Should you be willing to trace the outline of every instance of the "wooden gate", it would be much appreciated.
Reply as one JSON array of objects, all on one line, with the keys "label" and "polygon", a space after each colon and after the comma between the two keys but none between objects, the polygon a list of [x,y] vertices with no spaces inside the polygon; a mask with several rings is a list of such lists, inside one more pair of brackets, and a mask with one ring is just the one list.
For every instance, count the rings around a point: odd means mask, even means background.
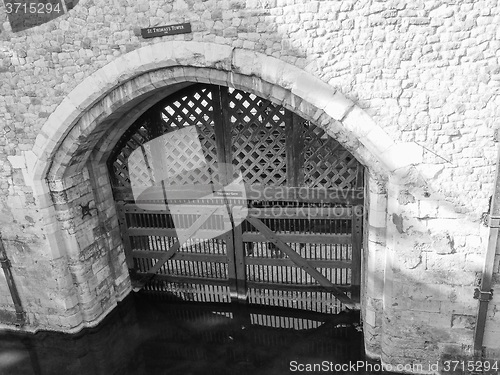
[{"label": "wooden gate", "polygon": [[[363,168],[354,157],[322,129],[287,110],[255,95],[226,87],[197,84],[166,98],[145,113],[121,138],[108,161],[127,261],[132,276],[145,291],[165,295],[169,293],[188,300],[218,302],[243,301],[254,304],[261,304],[337,313],[346,306],[355,308],[359,299],[363,190]],[[243,180],[244,194],[226,189],[237,173]],[[153,155],[161,155],[161,180],[155,175]],[[141,194],[134,193],[134,183],[142,184]],[[238,223],[234,218],[243,212],[244,221]]]}]

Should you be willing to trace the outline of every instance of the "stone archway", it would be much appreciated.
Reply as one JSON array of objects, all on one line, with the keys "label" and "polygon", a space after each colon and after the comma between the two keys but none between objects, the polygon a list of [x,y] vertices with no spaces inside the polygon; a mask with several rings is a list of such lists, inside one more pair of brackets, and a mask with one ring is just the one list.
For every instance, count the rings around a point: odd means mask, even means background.
[{"label": "stone archway", "polygon": [[421,150],[409,149],[407,145],[396,144],[364,111],[327,84],[310,74],[278,59],[250,51],[208,43],[188,42],[167,42],[141,48],[122,56],[89,76],[65,98],[43,126],[32,150],[37,159],[33,169],[33,189],[46,218],[45,231],[55,257],[66,256],[78,297],[79,323],[62,329],[73,330],[83,326],[96,324],[131,290],[117,226],[117,221],[105,164],[107,154],[130,124],[143,112],[157,101],[157,96],[164,96],[190,82],[210,83],[242,89],[280,104],[322,127],[367,167],[369,178],[367,233],[364,246],[363,315],[366,323],[365,336],[368,352],[374,356],[379,352],[380,338],[376,338],[380,328],[375,322],[380,320],[383,314],[382,297],[384,290],[383,267],[387,205],[385,184],[390,173],[404,175],[411,166],[421,161]]}]

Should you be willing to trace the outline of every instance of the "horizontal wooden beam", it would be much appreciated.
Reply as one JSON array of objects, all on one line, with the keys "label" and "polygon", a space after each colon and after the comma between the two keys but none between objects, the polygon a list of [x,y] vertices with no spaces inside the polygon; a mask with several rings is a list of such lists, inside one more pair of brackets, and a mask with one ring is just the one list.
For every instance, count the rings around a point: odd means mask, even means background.
[{"label": "horizontal wooden beam", "polygon": [[[223,255],[219,255],[198,253],[185,253],[178,251],[169,259],[172,260],[188,261],[197,262],[203,262],[224,263],[228,262],[227,256]],[[154,251],[136,250],[132,250],[132,256],[135,258],[161,259],[166,252],[160,251]]]},{"label": "horizontal wooden beam", "polygon": [[[175,238],[180,235],[188,229],[185,228],[178,230],[171,228],[151,228],[131,227],[127,229],[128,235],[132,237],[153,236]],[[204,240],[217,239],[225,235],[220,232],[225,232],[226,229],[228,230],[232,229],[229,227],[224,229],[199,229],[190,239],[194,239]]]},{"label": "horizontal wooden beam", "polygon": [[[273,290],[289,291],[306,292],[312,292],[325,293],[324,287],[319,284],[294,284],[276,283],[264,282],[250,281],[246,281],[247,288]],[[351,285],[347,285],[333,284],[336,288],[344,292],[349,292],[353,289]]]},{"label": "horizontal wooden beam", "polygon": [[[340,235],[330,234],[301,234],[289,233],[285,234],[278,232],[277,233],[273,232],[275,236],[279,238],[282,241],[288,243],[299,243],[322,244],[351,244],[351,235],[349,234]],[[242,236],[244,242],[270,242],[270,239],[264,235],[260,233],[245,232]]]},{"label": "horizontal wooden beam", "polygon": [[203,185],[199,184],[196,185],[169,186],[164,192],[161,186],[152,186],[148,188],[138,197],[134,197],[131,187],[113,187],[114,196],[116,200],[131,201],[165,201],[165,195],[168,201],[201,199],[207,195],[234,200],[280,201],[295,202],[324,203],[331,203],[351,205],[363,204],[364,198],[364,189],[347,189],[296,187],[278,186],[256,185],[245,184],[241,189],[232,191],[224,190],[222,185],[212,184]]},{"label": "horizontal wooden beam", "polygon": [[275,207],[249,208],[248,211],[248,215],[253,217],[262,218],[285,219],[328,219],[332,220],[339,219],[346,219],[351,220],[352,216],[352,207],[293,207],[273,206]]},{"label": "horizontal wooden beam", "polygon": [[[256,265],[279,266],[296,267],[300,268],[298,265],[289,259],[285,258],[273,258],[251,257],[246,256],[245,259],[245,264],[250,265]],[[307,259],[308,263],[312,266],[318,268],[351,268],[351,261],[329,260],[313,260]]]},{"label": "horizontal wooden beam", "polygon": [[156,203],[144,202],[136,203],[128,202],[126,203],[118,203],[121,210],[126,213],[147,214],[163,214],[186,215],[190,214],[193,215],[201,215],[212,211],[214,216],[228,216],[227,207],[224,205],[190,204],[176,204],[166,205],[163,203]]},{"label": "horizontal wooden beam", "polygon": [[[229,286],[229,279],[222,278],[220,279],[204,277],[185,276],[173,275],[155,274],[154,279],[168,282],[179,283],[187,283],[205,285],[218,285]],[[145,276],[149,276],[149,273],[137,272],[137,277]]]}]

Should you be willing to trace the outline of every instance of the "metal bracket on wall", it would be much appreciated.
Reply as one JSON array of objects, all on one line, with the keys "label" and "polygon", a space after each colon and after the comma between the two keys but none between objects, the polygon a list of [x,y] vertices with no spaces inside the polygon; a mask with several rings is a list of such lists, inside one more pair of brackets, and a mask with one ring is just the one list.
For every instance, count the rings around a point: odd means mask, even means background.
[{"label": "metal bracket on wall", "polygon": [[492,289],[489,291],[482,291],[478,288],[476,288],[475,287],[473,299],[477,299],[482,302],[488,302],[492,300],[493,296],[493,289]]},{"label": "metal bracket on wall", "polygon": [[90,200],[88,203],[84,205],[80,204],[82,215],[82,219],[84,219],[86,215],[91,216],[92,216],[91,210],[96,209],[94,208],[90,208],[90,202],[91,204]]},{"label": "metal bracket on wall", "polygon": [[16,312],[16,321],[15,326],[20,327],[24,326],[26,322],[27,316],[26,312],[24,311],[18,311],[20,312]]},{"label": "metal bracket on wall", "polygon": [[11,267],[11,263],[9,259],[7,258],[0,258],[0,264],[2,268],[6,267],[9,268]]}]

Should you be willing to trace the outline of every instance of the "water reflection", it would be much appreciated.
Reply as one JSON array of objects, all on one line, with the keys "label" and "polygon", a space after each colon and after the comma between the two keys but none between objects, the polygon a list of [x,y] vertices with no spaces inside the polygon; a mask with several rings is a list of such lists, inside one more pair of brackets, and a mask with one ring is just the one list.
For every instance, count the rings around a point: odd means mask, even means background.
[{"label": "water reflection", "polygon": [[362,335],[354,324],[360,319],[353,314],[344,314],[327,319],[327,315],[280,308],[244,307],[240,305],[206,304],[164,301],[141,294],[132,294],[98,327],[85,330],[76,335],[42,332],[32,335],[0,333],[0,373],[8,375],[47,374],[83,375],[138,374],[220,375],[229,374],[275,374],[298,373],[290,371],[292,360],[299,364],[311,364],[326,361],[333,363],[345,363],[363,360]]}]

